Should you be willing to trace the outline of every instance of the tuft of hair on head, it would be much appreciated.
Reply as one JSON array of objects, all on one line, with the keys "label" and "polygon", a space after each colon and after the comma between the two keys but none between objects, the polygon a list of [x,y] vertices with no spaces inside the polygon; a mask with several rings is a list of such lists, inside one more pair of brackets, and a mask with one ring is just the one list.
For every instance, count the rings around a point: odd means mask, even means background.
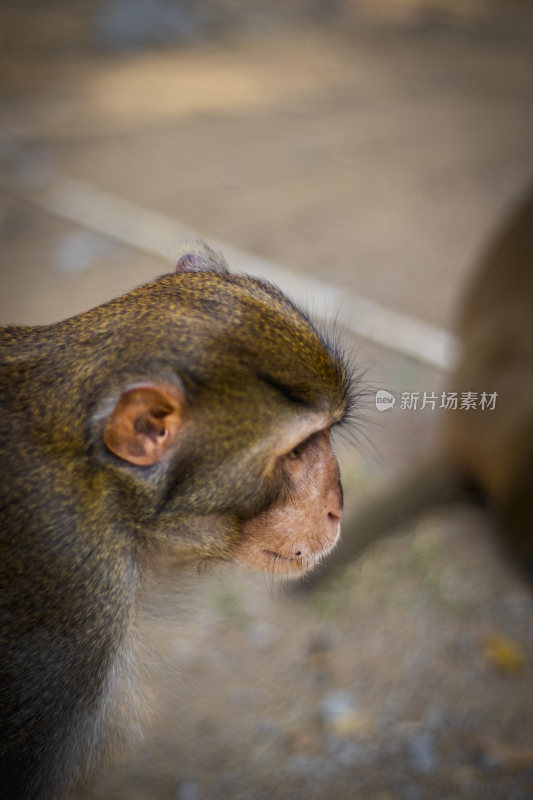
[{"label": "tuft of hair on head", "polygon": [[215,251],[203,241],[199,241],[185,242],[180,246],[176,255],[176,273],[193,272],[206,272],[229,273],[229,268],[222,254]]}]

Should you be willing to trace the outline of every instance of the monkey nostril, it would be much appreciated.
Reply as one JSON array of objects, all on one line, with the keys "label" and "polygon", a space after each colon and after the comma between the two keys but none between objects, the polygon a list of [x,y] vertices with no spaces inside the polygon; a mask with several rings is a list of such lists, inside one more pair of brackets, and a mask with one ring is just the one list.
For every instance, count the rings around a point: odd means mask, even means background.
[{"label": "monkey nostril", "polygon": [[302,556],[302,552],[301,551],[297,551],[294,553],[295,557],[300,557]]},{"label": "monkey nostril", "polygon": [[340,520],[340,515],[330,512],[328,512],[328,520],[330,520],[335,523],[338,523]]}]

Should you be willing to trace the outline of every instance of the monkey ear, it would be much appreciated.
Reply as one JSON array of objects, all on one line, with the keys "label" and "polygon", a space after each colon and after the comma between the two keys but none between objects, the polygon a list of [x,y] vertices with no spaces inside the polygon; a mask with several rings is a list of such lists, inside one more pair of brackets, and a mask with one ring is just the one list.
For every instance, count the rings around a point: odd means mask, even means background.
[{"label": "monkey ear", "polygon": [[176,444],[180,429],[183,424],[185,401],[184,393],[180,388],[171,384],[147,383],[131,385],[123,391],[106,423],[104,431],[104,441],[110,451],[122,459],[136,465],[145,466],[154,464]]},{"label": "monkey ear", "polygon": [[195,272],[207,272],[229,273],[227,264],[223,256],[215,251],[203,242],[194,242],[183,245],[177,260],[176,273]]}]

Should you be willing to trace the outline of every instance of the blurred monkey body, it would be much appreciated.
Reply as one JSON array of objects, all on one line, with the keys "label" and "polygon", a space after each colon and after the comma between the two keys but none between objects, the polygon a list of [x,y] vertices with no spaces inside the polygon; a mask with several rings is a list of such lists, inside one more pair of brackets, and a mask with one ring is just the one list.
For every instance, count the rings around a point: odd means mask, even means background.
[{"label": "blurred monkey body", "polygon": [[444,454],[459,478],[479,487],[495,511],[505,549],[533,580],[533,192],[526,198],[512,213],[486,253],[463,302],[458,321],[458,331],[462,352],[456,369],[450,378],[450,387],[459,393],[473,391],[480,397],[483,391],[498,394],[494,410],[489,412],[478,409],[450,412],[446,418],[442,438]]},{"label": "blurred monkey body", "polygon": [[315,585],[322,577],[361,553],[363,549],[418,516],[446,504],[483,499],[493,513],[502,548],[529,580],[533,582],[533,189],[511,212],[485,251],[461,305],[457,328],[461,352],[457,364],[448,381],[449,392],[470,393],[479,400],[483,393],[496,395],[495,409],[463,408],[445,411],[437,447],[422,465],[417,464],[376,501],[371,500],[345,523],[343,540],[325,569],[316,573],[309,585]]},{"label": "blurred monkey body", "polygon": [[335,545],[343,506],[338,467],[329,442],[330,430],[349,414],[351,383],[343,361],[285,296],[269,284],[245,276],[231,275],[207,247],[182,256],[176,271],[113,301],[64,322],[42,327],[5,327],[0,330],[0,433],[3,443],[0,570],[2,590],[1,660],[1,697],[2,797],[52,799],[62,796],[105,741],[122,682],[127,678],[139,600],[146,576],[176,570],[195,562],[238,561],[287,577],[302,574]]}]

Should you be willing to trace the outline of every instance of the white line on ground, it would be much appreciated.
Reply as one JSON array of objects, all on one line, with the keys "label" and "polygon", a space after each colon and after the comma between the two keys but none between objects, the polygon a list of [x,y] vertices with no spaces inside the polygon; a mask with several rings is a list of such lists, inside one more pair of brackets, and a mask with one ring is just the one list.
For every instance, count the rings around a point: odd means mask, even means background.
[{"label": "white line on ground", "polygon": [[261,277],[278,285],[297,303],[319,317],[327,319],[333,317],[360,336],[442,370],[449,370],[455,362],[458,347],[455,338],[445,330],[392,310],[340,287],[335,287],[310,277],[297,274],[268,261],[199,234],[172,218],[80,181],[50,173],[44,170],[37,180],[24,180],[24,172],[0,176],[0,185],[8,191],[54,215],[169,261],[181,241],[206,238],[210,245],[223,252],[233,270]]}]

